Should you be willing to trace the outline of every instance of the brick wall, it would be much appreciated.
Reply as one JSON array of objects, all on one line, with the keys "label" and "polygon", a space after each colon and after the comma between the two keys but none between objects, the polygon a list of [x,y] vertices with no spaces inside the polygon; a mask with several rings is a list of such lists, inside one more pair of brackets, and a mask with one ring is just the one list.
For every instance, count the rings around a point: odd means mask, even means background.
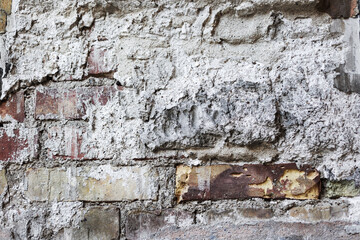
[{"label": "brick wall", "polygon": [[186,1],[122,1],[78,0],[0,1],[0,239],[292,239],[360,239],[360,144],[360,107],[360,45],[357,1],[274,0],[252,1],[206,0]]}]

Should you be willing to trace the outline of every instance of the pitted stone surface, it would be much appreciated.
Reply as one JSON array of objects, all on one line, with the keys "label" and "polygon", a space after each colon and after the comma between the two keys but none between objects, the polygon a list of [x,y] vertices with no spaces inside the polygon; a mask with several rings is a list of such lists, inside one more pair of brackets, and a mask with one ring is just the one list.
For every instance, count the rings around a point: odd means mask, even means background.
[{"label": "pitted stone surface", "polygon": [[[0,120],[0,179],[0,239],[109,239],[226,238],[323,239],[358,239],[360,170],[357,161],[360,156],[359,86],[360,62],[359,19],[353,17],[357,12],[353,0],[320,1],[316,0],[197,0],[193,1],[159,0],[129,1],[103,0],[0,0],[0,29]],[[241,170],[243,165],[259,166],[251,170],[254,180],[244,181],[246,174]],[[293,167],[286,172],[275,168],[289,162]],[[191,173],[177,175],[177,169],[182,168]],[[320,175],[324,190],[320,193]],[[185,197],[179,203],[176,195]]]}]

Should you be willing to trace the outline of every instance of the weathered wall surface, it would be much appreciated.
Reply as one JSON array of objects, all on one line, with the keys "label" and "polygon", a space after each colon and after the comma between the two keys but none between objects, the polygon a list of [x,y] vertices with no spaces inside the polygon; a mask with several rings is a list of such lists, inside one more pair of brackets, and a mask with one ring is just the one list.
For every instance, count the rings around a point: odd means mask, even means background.
[{"label": "weathered wall surface", "polygon": [[360,239],[360,45],[357,1],[275,0],[204,0],[188,1],[158,0],[131,1],[69,0],[0,0],[0,239],[294,239]]}]

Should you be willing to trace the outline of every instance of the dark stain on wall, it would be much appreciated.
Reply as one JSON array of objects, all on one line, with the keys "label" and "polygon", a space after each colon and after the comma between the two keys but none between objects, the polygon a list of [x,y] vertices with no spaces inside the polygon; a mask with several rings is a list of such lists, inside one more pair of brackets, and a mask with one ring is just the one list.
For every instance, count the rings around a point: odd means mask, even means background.
[{"label": "dark stain on wall", "polygon": [[355,10],[357,7],[357,0],[320,0],[320,1],[317,5],[317,9],[318,11],[327,13],[333,18],[347,18],[354,17],[356,12]]}]

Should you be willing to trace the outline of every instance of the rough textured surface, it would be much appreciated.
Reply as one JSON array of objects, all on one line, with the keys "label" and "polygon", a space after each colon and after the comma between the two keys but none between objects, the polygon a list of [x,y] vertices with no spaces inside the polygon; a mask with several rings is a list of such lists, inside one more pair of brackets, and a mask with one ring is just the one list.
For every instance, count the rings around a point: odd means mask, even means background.
[{"label": "rough textured surface", "polygon": [[201,167],[178,166],[176,174],[176,194],[178,198],[178,202],[190,200],[199,200],[240,199],[255,197],[271,198],[276,199],[282,198],[299,199],[318,199],[320,191],[320,177],[318,172],[308,166],[304,166],[299,168],[294,164],[283,164],[266,166],[262,165],[253,165],[247,164],[242,166],[226,165],[216,165]]},{"label": "rough textured surface", "polygon": [[[0,239],[190,239],[232,239],[236,236],[241,239],[359,239],[360,205],[360,173],[358,160],[360,156],[360,82],[360,48],[358,12],[354,0],[319,1],[315,0],[180,0],[107,1],[93,0],[0,0]],[[227,166],[236,169],[247,164],[259,166],[252,173],[260,178],[249,185],[258,192],[256,196],[268,197],[268,184],[279,184],[268,171],[282,164],[292,164],[299,170],[303,165],[316,170],[316,190],[321,179],[322,189],[318,199],[285,199],[239,198],[239,190],[233,178],[244,179],[243,175],[226,176],[218,187],[217,198],[177,202],[176,191],[178,166],[201,170]],[[199,189],[211,186],[210,171],[203,171],[205,182],[196,182]],[[304,186],[309,182],[308,174],[301,173]],[[294,196],[294,186],[290,185],[287,195]]]},{"label": "rough textured surface", "polygon": [[327,12],[333,18],[347,18],[356,16],[358,12],[357,0],[320,0],[317,6],[319,11]]},{"label": "rough textured surface", "polygon": [[186,230],[168,229],[154,233],[152,236],[155,239],[187,239],[191,238],[200,239],[232,239],[235,235],[237,239],[268,239],[293,240],[316,239],[332,239],[353,240],[358,239],[358,236],[347,234],[352,232],[356,233],[358,231],[353,231],[354,227],[345,231],[346,223],[339,222],[315,224],[293,223],[269,222],[262,222],[255,225],[245,224],[240,227],[229,223],[225,225],[212,226],[194,227]]},{"label": "rough textured surface", "polygon": [[0,34],[5,32],[6,31],[7,19],[7,15],[11,14],[11,10],[12,0],[2,0],[0,3]]},{"label": "rough textured surface", "polygon": [[157,179],[157,174],[146,167],[126,167],[117,169],[105,164],[104,166],[83,168],[69,168],[65,171],[60,169],[29,169],[26,173],[25,186],[26,184],[25,194],[30,200],[35,201],[112,201],[135,200],[143,200],[148,199],[156,200]]},{"label": "rough textured surface", "polygon": [[0,129],[0,161],[9,161],[24,162],[32,159],[37,157],[38,153],[38,137],[36,129],[20,129],[9,128],[5,129]]},{"label": "rough textured surface", "polygon": [[0,173],[0,195],[3,195],[5,192],[7,188],[7,180],[5,174],[5,170],[1,170]]},{"label": "rough textured surface", "polygon": [[8,101],[0,103],[0,121],[10,121],[14,120],[19,122],[23,122],[25,118],[25,111],[24,92],[20,91],[10,98]]},{"label": "rough textured surface", "polygon": [[113,239],[119,239],[119,225],[120,221],[119,210],[115,208],[107,208],[97,207],[95,208],[91,208],[85,212],[82,219],[77,227],[69,228],[65,228],[63,232],[61,232],[54,238],[59,240],[62,239],[82,239],[86,240]]}]

